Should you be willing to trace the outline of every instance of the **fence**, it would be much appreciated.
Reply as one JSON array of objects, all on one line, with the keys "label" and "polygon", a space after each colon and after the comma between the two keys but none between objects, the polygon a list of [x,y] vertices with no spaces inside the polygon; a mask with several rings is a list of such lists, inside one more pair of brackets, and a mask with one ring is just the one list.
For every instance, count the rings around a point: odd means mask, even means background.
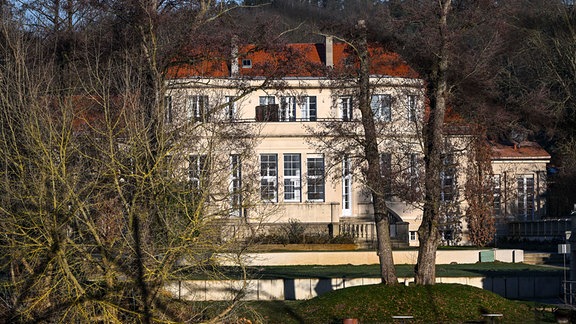
[{"label": "fence", "polygon": [[542,239],[565,239],[566,235],[566,232],[571,230],[571,219],[568,218],[564,219],[552,219],[528,221],[520,221],[510,222],[508,225],[509,236],[521,238]]}]

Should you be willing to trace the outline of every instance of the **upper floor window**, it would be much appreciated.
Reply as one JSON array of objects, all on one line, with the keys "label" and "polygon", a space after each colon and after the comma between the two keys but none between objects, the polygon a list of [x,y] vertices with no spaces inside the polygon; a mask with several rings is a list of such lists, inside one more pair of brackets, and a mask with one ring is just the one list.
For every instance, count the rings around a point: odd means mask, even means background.
[{"label": "upper floor window", "polygon": [[317,119],[317,100],[316,96],[305,96],[301,98],[302,102],[301,107],[301,112],[302,120],[305,121],[316,121]]},{"label": "upper floor window", "polygon": [[264,105],[271,105],[275,104],[275,97],[273,96],[260,96],[259,99],[259,105],[263,106]]},{"label": "upper floor window", "polygon": [[340,116],[343,121],[351,121],[353,118],[353,112],[352,97],[350,96],[344,96],[339,98],[339,106]]},{"label": "upper floor window", "polygon": [[251,59],[242,59],[242,68],[252,68],[252,63]]},{"label": "upper floor window", "polygon": [[278,112],[279,114],[279,107],[275,103],[275,96],[259,96],[259,106],[256,107],[256,121],[261,122],[277,122],[279,119]]},{"label": "upper floor window", "polygon": [[295,121],[296,119],[296,97],[292,96],[283,96],[285,97],[281,97],[280,108],[279,120],[282,121]]},{"label": "upper floor window", "polygon": [[237,119],[237,112],[236,97],[232,96],[227,96],[225,97],[226,105],[226,112],[228,120],[232,121]]},{"label": "upper floor window", "polygon": [[284,201],[291,202],[301,202],[301,169],[300,154],[284,154]]},{"label": "upper floor window", "polygon": [[192,120],[204,122],[208,120],[209,115],[208,102],[208,96],[200,95],[192,95],[187,98],[187,108],[186,112],[187,118]]},{"label": "upper floor window", "polygon": [[412,122],[416,122],[417,120],[417,96],[415,95],[408,95],[407,101],[407,105],[408,111],[407,110],[408,116],[408,121]]},{"label": "upper floor window", "polygon": [[172,97],[170,96],[165,96],[164,99],[164,109],[165,109],[164,113],[165,119],[165,123],[171,123],[173,122]]},{"label": "upper floor window", "polygon": [[277,185],[278,165],[277,154],[261,154],[260,157],[260,189],[261,199],[265,201],[273,202],[277,202]]},{"label": "upper floor window", "polygon": [[371,107],[373,112],[374,118],[384,121],[392,121],[391,100],[391,95],[387,94],[378,94],[376,95],[372,95],[371,100]]},{"label": "upper floor window", "polygon": [[307,160],[307,192],[309,201],[324,201],[325,197],[325,181],[324,176],[325,170],[324,159],[323,155],[318,155],[314,156],[309,156]]}]

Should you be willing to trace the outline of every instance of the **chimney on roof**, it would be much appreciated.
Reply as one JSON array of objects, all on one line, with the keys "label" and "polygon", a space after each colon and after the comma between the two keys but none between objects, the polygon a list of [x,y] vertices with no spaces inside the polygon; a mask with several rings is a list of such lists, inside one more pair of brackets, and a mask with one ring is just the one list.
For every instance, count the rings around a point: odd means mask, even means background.
[{"label": "chimney on roof", "polygon": [[334,62],[333,43],[333,37],[331,36],[326,36],[325,39],[325,62],[327,67],[332,67],[334,66]]},{"label": "chimney on roof", "polygon": [[238,76],[239,72],[239,65],[238,61],[239,55],[238,43],[238,39],[237,35],[232,37],[231,45],[230,72],[230,76],[233,77]]}]

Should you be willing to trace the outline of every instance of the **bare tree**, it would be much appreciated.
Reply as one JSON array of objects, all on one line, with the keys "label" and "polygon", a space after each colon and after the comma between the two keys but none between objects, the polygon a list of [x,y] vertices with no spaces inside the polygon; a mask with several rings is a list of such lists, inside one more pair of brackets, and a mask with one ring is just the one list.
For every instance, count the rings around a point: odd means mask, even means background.
[{"label": "bare tree", "polygon": [[[420,187],[416,178],[418,171],[401,166],[416,155],[407,153],[421,151],[418,134],[421,126],[422,109],[418,109],[418,98],[422,98],[422,83],[413,74],[389,75],[378,77],[372,74],[384,65],[392,71],[397,66],[405,67],[405,64],[397,55],[387,52],[377,45],[368,47],[365,23],[361,20],[353,34],[342,40],[350,47],[348,62],[355,62],[349,66],[339,65],[335,67],[326,85],[332,92],[335,111],[342,111],[333,120],[323,122],[319,129],[309,129],[313,135],[312,144],[331,157],[334,178],[353,176],[364,186],[373,211],[374,222],[376,227],[377,251],[379,257],[382,282],[389,284],[397,284],[392,254],[392,243],[390,235],[391,214],[388,209],[386,201],[394,191],[395,195],[414,201]],[[404,105],[404,100],[400,99],[382,103],[393,108],[395,114],[405,116],[400,111],[412,112],[412,117],[397,117],[397,121],[379,110],[376,116],[373,105],[379,106],[380,102],[374,102],[383,89],[395,91],[390,97],[413,98],[413,111]],[[359,116],[354,115],[359,112]]]},{"label": "bare tree", "polygon": [[[29,35],[15,20],[4,20],[2,27],[4,63],[1,67],[1,131],[0,148],[4,152],[0,188],[3,204],[1,210],[4,271],[10,275],[1,316],[8,321],[27,322],[47,321],[84,322],[96,319],[107,322],[204,321],[201,312],[186,312],[179,308],[169,288],[171,282],[196,273],[209,273],[216,278],[223,275],[217,269],[219,252],[226,251],[236,264],[242,265],[240,237],[247,232],[227,232],[224,225],[239,210],[252,204],[251,188],[236,185],[231,191],[230,175],[242,168],[249,176],[251,168],[249,163],[241,165],[242,157],[251,155],[253,129],[224,122],[218,118],[228,105],[222,102],[209,107],[215,119],[209,123],[177,118],[172,95],[167,78],[173,51],[162,52],[160,46],[158,4],[135,2],[120,8],[109,2],[104,16],[121,19],[134,18],[122,33],[122,46],[111,45],[96,35],[108,35],[107,23],[91,28],[92,34],[82,34],[84,47],[73,52],[76,59],[67,66],[71,87],[63,91],[54,72],[58,62],[45,52],[38,34]],[[197,28],[215,19],[226,9],[209,2],[202,2],[194,17]],[[241,290],[215,319],[222,320],[240,300]],[[236,160],[227,151],[233,141]],[[252,91],[255,87],[245,87],[243,91]],[[206,55],[195,60],[210,59]]]},{"label": "bare tree", "polygon": [[465,195],[468,205],[466,212],[466,218],[468,229],[470,242],[475,245],[480,246],[484,246],[493,241],[495,233],[495,219],[493,213],[494,188],[493,184],[491,162],[491,149],[486,140],[485,132],[476,132],[479,134],[474,139],[468,151],[468,163],[466,173]]}]

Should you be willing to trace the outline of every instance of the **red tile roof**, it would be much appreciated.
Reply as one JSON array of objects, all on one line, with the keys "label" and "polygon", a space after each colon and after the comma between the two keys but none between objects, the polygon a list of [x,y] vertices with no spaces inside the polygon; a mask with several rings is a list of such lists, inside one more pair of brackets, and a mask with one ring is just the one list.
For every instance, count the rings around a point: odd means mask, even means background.
[{"label": "red tile roof", "polygon": [[[333,43],[333,55],[334,69],[326,68],[326,57],[325,44],[299,43],[296,44],[289,44],[277,49],[259,49],[253,45],[249,45],[239,48],[238,55],[239,75],[255,77],[263,76],[294,77],[325,77],[335,72],[341,72],[351,68],[355,71],[356,61],[352,53],[351,47],[343,43]],[[230,54],[219,54],[212,51],[206,51],[202,57],[193,64],[189,63],[178,64],[170,68],[168,72],[168,78],[204,77],[219,78],[230,76]],[[369,47],[371,58],[371,74],[376,75],[396,77],[417,78],[418,74],[404,62],[398,54],[388,52],[378,46],[373,45]],[[252,64],[251,68],[242,68],[243,59],[250,59]]]},{"label": "red tile roof", "polygon": [[492,155],[493,160],[505,160],[510,159],[510,160],[533,159],[549,159],[551,158],[550,154],[537,143],[525,141],[521,143],[515,147],[510,145],[506,145],[497,143],[491,143]]}]

